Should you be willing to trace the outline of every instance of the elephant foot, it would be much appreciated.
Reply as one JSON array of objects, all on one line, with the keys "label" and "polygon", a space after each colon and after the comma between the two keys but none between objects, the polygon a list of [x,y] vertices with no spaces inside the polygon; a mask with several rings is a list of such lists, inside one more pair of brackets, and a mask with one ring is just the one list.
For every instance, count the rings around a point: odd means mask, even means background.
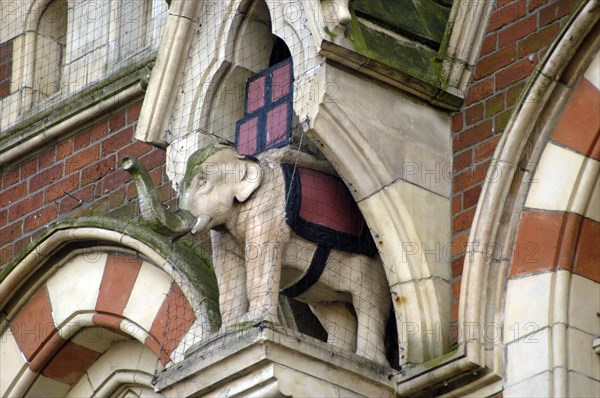
[{"label": "elephant foot", "polygon": [[218,333],[221,334],[233,333],[243,331],[250,329],[254,326],[256,322],[250,321],[246,321],[248,322],[241,322],[233,324],[225,325],[220,328]]},{"label": "elephant foot", "polygon": [[364,357],[368,359],[376,362],[382,365],[389,366],[389,363],[383,351],[384,350],[370,350],[366,351],[358,349],[356,352],[357,355]]}]

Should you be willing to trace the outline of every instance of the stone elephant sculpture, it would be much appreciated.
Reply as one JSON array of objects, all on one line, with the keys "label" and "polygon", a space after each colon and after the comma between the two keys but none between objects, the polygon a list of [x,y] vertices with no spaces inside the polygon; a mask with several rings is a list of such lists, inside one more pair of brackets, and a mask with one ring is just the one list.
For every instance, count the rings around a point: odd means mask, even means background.
[{"label": "stone elephant sculpture", "polygon": [[[188,160],[185,174],[180,184],[180,209],[175,213],[167,212],[158,202],[149,178],[134,159],[124,159],[124,167],[134,175],[140,194],[140,204],[143,217],[151,222],[157,231],[174,236],[188,232],[197,233],[210,230],[213,250],[213,263],[219,288],[219,302],[223,328],[246,321],[266,321],[278,323],[278,306],[280,293],[284,293],[308,304],[328,334],[328,343],[386,365],[384,343],[386,323],[391,310],[391,301],[382,263],[370,236],[361,236],[339,249],[328,243],[332,237],[327,235],[321,243],[311,242],[314,231],[308,228],[301,237],[290,225],[291,182],[289,175],[297,172],[297,168],[283,162],[285,156],[268,156],[258,159],[239,155],[233,147],[217,143],[197,151]],[[319,162],[308,155],[292,150],[294,162],[307,166],[307,173],[320,178],[327,174],[313,172]],[[352,242],[364,245],[362,251],[351,250]],[[306,223],[320,231],[319,220]],[[342,238],[352,236],[342,232]],[[315,262],[319,270],[315,272]]]}]

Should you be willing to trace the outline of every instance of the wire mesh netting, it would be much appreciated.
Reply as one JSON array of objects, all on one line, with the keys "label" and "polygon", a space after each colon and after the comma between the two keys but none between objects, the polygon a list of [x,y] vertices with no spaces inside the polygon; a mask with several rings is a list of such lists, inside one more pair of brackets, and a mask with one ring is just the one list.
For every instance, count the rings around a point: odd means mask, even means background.
[{"label": "wire mesh netting", "polygon": [[[387,354],[393,365],[398,364],[396,339],[383,340],[386,334],[394,336],[389,294],[382,264],[366,224],[349,191],[313,141],[306,134],[309,123],[307,110],[322,90],[335,92],[335,86],[319,85],[315,76],[325,61],[321,57],[304,53],[299,41],[310,40],[309,21],[298,15],[306,36],[298,38],[295,30],[285,28],[284,13],[270,14],[275,3],[259,0],[233,6],[225,2],[203,2],[184,67],[167,130],[167,171],[177,190],[186,187],[190,194],[183,205],[187,191],[181,193],[180,204],[198,217],[199,232],[192,240],[193,247],[202,258],[211,258],[219,287],[208,300],[218,301],[221,320],[209,319],[202,300],[187,300],[205,281],[190,281],[187,274],[175,280],[184,293],[167,299],[167,323],[162,330],[157,371],[170,361],[182,361],[187,350],[213,336],[240,329],[236,325],[266,320],[323,341],[350,356],[353,352],[381,363]],[[10,75],[0,82],[1,90],[0,132],[7,131],[36,114],[52,117],[51,112],[79,95],[114,81],[155,58],[159,44],[167,45],[171,37],[160,37],[169,12],[165,0],[136,0],[76,2],[55,0],[36,12],[20,9],[25,23],[2,27],[3,43],[12,37]],[[219,151],[205,152],[204,163],[189,176],[185,176],[191,155],[218,142],[224,145]],[[249,338],[243,332],[230,338]],[[27,34],[18,33],[27,24]]]},{"label": "wire mesh netting", "polygon": [[[198,220],[204,229],[214,228],[210,246],[207,237],[194,240],[202,251],[210,250],[218,282],[221,318],[218,344],[200,338],[203,357],[216,349],[253,336],[253,329],[240,329],[239,324],[250,326],[265,319],[323,341],[343,351],[385,362],[385,350],[394,367],[398,364],[396,338],[384,340],[384,335],[396,336],[384,271],[368,229],[348,190],[313,141],[306,134],[309,123],[307,110],[324,89],[327,94],[335,93],[335,85],[318,84],[317,71],[323,67],[324,59],[315,54],[312,58],[297,43],[296,31],[281,28],[292,11],[275,13],[276,2],[254,1],[239,9],[220,1],[205,3],[191,44],[167,133],[167,169],[181,195],[189,194],[188,202],[179,204],[196,215],[210,215],[210,221]],[[236,149],[207,152],[199,157],[197,152],[218,142]],[[310,33],[309,24],[299,12],[297,21]],[[189,176],[185,172],[203,161]],[[226,25],[230,33],[223,34]],[[260,177],[260,184],[252,185]]]},{"label": "wire mesh netting", "polygon": [[162,0],[132,0],[79,2],[62,0],[28,2],[16,0],[1,2],[2,19],[0,41],[3,45],[0,69],[0,132],[7,134],[9,130],[20,122],[40,116],[47,122],[53,118],[52,112],[56,112],[68,106],[79,93],[79,102],[86,102],[86,94],[90,100],[97,95],[97,90],[131,71],[136,64],[144,64],[155,57],[161,28],[164,24],[168,10],[166,2]]}]

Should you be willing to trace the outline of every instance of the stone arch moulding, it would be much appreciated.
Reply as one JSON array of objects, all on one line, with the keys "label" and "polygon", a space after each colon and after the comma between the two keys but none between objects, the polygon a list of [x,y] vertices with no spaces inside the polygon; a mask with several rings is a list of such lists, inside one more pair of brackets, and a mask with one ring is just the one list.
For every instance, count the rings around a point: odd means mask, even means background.
[{"label": "stone arch moulding", "polygon": [[201,2],[193,1],[173,0],[169,8],[169,12],[163,33],[164,40],[160,42],[155,66],[152,71],[134,138],[163,147],[167,145],[165,134],[170,119],[170,115],[178,93],[175,89],[181,82],[186,59],[197,22],[197,6]]},{"label": "stone arch moulding", "polygon": [[[384,263],[388,285],[395,309],[399,343],[401,350],[401,365],[407,362],[420,363],[441,356],[448,351],[447,343],[440,332],[435,339],[428,337],[426,332],[439,331],[450,321],[446,318],[449,312],[442,309],[444,303],[449,301],[450,293],[442,275],[422,256],[407,255],[405,242],[420,242],[424,241],[401,195],[386,189],[379,190],[376,195],[367,195],[365,198],[363,193],[373,191],[371,184],[384,186],[389,179],[386,163],[379,156],[351,122],[352,118],[337,104],[330,102],[323,105],[308,134],[318,143],[329,160],[358,197],[358,205],[365,218],[374,237]],[[366,175],[371,177],[367,180],[360,177]]]},{"label": "stone arch moulding", "polygon": [[[484,369],[495,378],[506,377],[505,348],[500,334],[486,334],[486,327],[501,328],[506,320],[503,310],[508,271],[513,254],[517,230],[526,198],[542,153],[547,146],[554,127],[575,85],[600,47],[599,24],[600,9],[598,1],[580,2],[577,9],[531,78],[496,149],[479,201],[469,239],[471,249],[467,255],[462,281],[459,314],[459,324],[463,332],[459,337],[459,341],[468,361]],[[564,396],[566,391],[563,378],[555,376],[553,389],[555,396]],[[550,369],[563,366],[559,363],[566,352],[555,352],[549,362]],[[560,285],[550,296],[552,300],[562,299]],[[547,345],[561,347],[558,340]],[[496,384],[496,392],[501,388],[501,381]],[[567,305],[563,302],[556,305]]]},{"label": "stone arch moulding", "polygon": [[460,97],[464,97],[473,71],[479,55],[488,24],[495,2],[491,1],[458,0],[453,2],[445,37],[440,50],[443,54],[443,66],[447,85],[446,90]]},{"label": "stone arch moulding", "polygon": [[[1,339],[0,344],[2,368],[0,395],[21,396],[30,390],[55,388],[63,395],[70,390],[89,395],[79,380],[88,370],[96,378],[93,392],[104,396],[133,383],[138,388],[152,388],[150,382],[155,372],[182,361],[185,350],[214,330],[218,322],[218,310],[211,292],[210,281],[191,274],[193,268],[184,251],[174,250],[169,242],[142,227],[122,221],[103,218],[84,218],[57,224],[21,257],[4,270],[0,278]],[[102,361],[109,361],[114,371],[110,376],[94,370],[108,366]],[[139,366],[129,360],[140,357]],[[83,373],[73,371],[85,366]],[[70,360],[74,356],[82,363]]]}]

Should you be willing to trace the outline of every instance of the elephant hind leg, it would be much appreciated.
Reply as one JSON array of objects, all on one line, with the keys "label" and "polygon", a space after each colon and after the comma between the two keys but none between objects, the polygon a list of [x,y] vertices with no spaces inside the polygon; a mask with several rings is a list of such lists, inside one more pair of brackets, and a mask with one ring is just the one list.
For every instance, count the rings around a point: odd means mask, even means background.
[{"label": "elephant hind leg", "polygon": [[357,317],[357,354],[382,364],[388,364],[386,357],[385,338],[387,322],[391,309],[391,299],[383,266],[379,257],[373,258],[360,256],[353,257],[349,267],[354,283],[350,288]]},{"label": "elephant hind leg", "polygon": [[355,316],[346,303],[340,302],[329,302],[310,305],[311,309],[320,322],[327,333],[327,343],[339,348],[353,352],[357,351],[356,350],[357,322]]}]

